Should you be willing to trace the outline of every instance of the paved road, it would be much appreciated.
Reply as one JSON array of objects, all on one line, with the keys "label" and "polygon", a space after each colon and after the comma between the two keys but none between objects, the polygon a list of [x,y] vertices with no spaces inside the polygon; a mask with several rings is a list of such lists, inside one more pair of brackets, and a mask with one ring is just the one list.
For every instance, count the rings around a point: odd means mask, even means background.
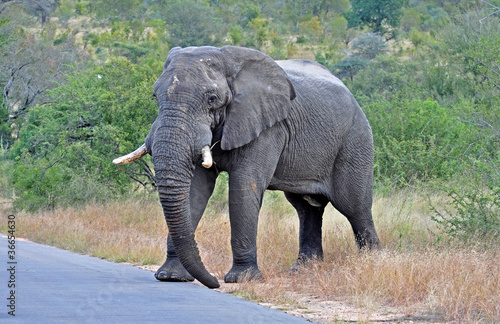
[{"label": "paved road", "polygon": [[[306,323],[306,320],[296,317],[228,295],[189,283],[170,283],[158,282],[149,271],[122,264],[113,263],[88,256],[84,256],[26,241],[16,241],[15,252],[16,264],[8,264],[8,246],[7,237],[0,235],[0,322],[29,323],[192,323]],[[9,281],[12,281],[11,272],[15,278],[15,317],[8,315],[10,294]],[[15,272],[7,269],[15,265]]]}]

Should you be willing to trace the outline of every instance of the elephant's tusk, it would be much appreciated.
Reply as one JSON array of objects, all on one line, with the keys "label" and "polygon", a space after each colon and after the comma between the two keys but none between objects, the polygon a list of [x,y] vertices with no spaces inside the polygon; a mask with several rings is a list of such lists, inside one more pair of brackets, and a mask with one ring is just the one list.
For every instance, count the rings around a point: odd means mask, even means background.
[{"label": "elephant's tusk", "polygon": [[132,152],[128,154],[113,160],[113,163],[118,165],[127,164],[135,161],[147,154],[147,150],[145,144],[144,144],[139,147],[139,148]]},{"label": "elephant's tusk", "polygon": [[203,160],[202,165],[203,167],[208,168],[212,167],[213,163],[213,160],[210,148],[208,145],[203,147],[201,152]]}]

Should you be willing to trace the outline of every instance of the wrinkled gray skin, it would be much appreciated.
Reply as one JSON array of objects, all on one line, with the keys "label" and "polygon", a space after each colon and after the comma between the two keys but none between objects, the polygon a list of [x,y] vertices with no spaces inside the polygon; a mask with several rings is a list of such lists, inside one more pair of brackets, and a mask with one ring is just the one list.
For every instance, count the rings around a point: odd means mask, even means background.
[{"label": "wrinkled gray skin", "polygon": [[[326,69],[316,63],[304,60],[275,61],[259,51],[229,46],[218,49],[211,47],[174,48],[169,53],[161,75],[153,86],[160,112],[145,141],[148,153],[152,155],[160,199],[169,230],[167,260],[154,276],[160,281],[190,281],[195,278],[210,288],[219,287],[218,280],[207,272],[200,258],[193,234],[213,191],[218,172],[227,171],[229,175],[229,204],[233,266],[224,278],[226,282],[262,278],[257,263],[257,251],[256,242],[259,212],[265,189],[282,190],[292,205],[296,208],[300,221],[300,247],[297,266],[312,258],[323,258],[321,227],[324,209],[328,201],[350,221],[359,248],[374,247],[380,245],[371,214],[372,197],[373,145],[371,129],[364,114],[348,89]],[[215,165],[209,169],[202,168],[200,150],[205,145],[211,145]]]}]

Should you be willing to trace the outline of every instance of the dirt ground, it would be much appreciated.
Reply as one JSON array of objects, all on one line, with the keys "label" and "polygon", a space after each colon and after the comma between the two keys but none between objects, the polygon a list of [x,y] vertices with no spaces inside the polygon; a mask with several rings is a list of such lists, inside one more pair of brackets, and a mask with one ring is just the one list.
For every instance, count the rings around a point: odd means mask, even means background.
[{"label": "dirt ground", "polygon": [[[365,305],[363,308],[356,307],[352,302],[342,298],[338,298],[330,300],[326,300],[313,296],[304,296],[296,298],[298,305],[278,305],[267,303],[258,303],[264,306],[283,311],[291,315],[301,317],[313,323],[319,323],[323,324],[330,323],[417,323],[456,324],[453,322],[447,322],[438,316],[430,315],[425,310],[413,309],[410,314],[416,314],[421,313],[426,315],[409,315],[404,313],[399,309],[386,306],[382,307],[379,305],[370,307]],[[231,294],[235,291],[238,284],[227,284],[220,280],[221,287],[215,290],[222,293]],[[154,272],[160,267],[151,265],[149,266],[139,266],[142,268]],[[196,281],[195,284],[204,286]]]},{"label": "dirt ground", "polygon": [[[370,323],[445,323],[440,318],[427,315],[419,316],[412,316],[401,313],[397,310],[386,307],[375,309],[368,308],[361,310],[345,300],[340,299],[330,300],[323,300],[313,297],[303,297],[298,301],[306,307],[292,310],[286,310],[286,313],[302,317],[314,323]],[[266,305],[275,309],[276,307],[272,305]]]},{"label": "dirt ground", "polygon": [[[313,296],[301,297],[297,298],[299,306],[277,305],[262,303],[261,304],[268,307],[284,311],[289,314],[304,318],[311,322],[324,324],[329,323],[446,323],[441,318],[428,315],[416,316],[412,316],[402,313],[397,309],[389,307],[364,307],[360,309],[347,300],[341,298],[337,298],[332,300],[326,300]],[[221,284],[219,291],[224,292],[227,284]]]}]

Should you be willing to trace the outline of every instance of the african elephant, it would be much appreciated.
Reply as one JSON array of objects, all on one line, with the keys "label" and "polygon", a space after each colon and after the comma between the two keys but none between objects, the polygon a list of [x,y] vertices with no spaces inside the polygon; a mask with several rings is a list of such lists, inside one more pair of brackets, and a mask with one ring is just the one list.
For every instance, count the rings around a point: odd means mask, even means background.
[{"label": "african elephant", "polygon": [[147,153],[152,155],[160,200],[169,230],[166,261],[154,276],[160,281],[185,281],[197,279],[210,288],[219,287],[219,281],[204,268],[194,237],[194,232],[211,196],[219,171],[226,171],[229,175],[229,205],[233,267],[225,276],[225,282],[236,282],[243,277],[252,279],[261,277],[257,262],[256,238],[259,212],[265,189],[284,191],[287,199],[296,208],[300,221],[300,244],[297,265],[310,259],[323,257],[321,228],[324,209],[329,202],[349,220],[359,248],[379,246],[380,242],[372,220],[373,144],[371,129],[364,114],[353,96],[343,83],[319,64],[305,60],[275,61],[270,57],[256,50],[231,46],[221,48],[205,47],[173,48],[169,53],[163,68],[163,72],[153,86],[159,113],[143,145],[133,153],[115,160],[117,164],[133,161]]}]

